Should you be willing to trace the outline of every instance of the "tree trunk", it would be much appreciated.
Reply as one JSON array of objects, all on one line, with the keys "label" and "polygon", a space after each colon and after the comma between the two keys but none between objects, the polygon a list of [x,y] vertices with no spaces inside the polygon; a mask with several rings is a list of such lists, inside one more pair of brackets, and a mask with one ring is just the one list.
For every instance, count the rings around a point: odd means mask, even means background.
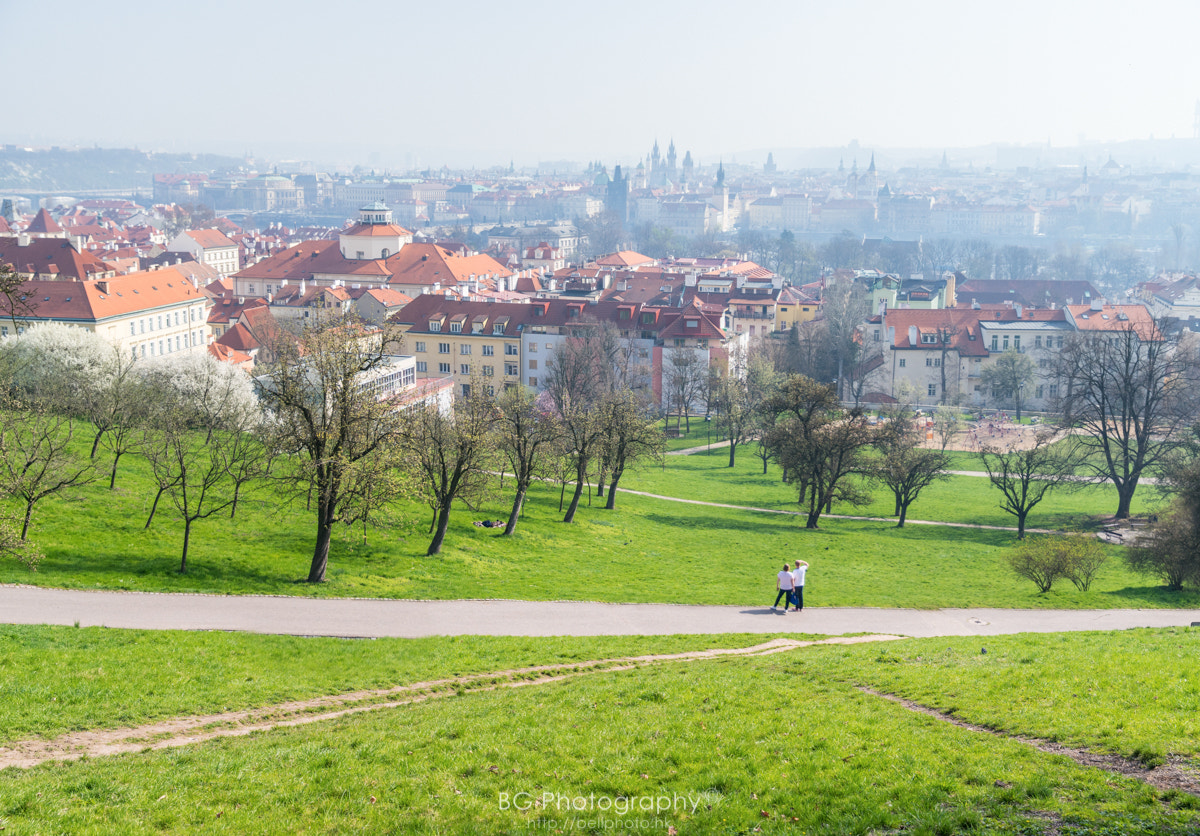
[{"label": "tree trunk", "polygon": [[450,503],[447,503],[439,509],[438,523],[437,530],[431,543],[427,551],[427,556],[433,556],[440,552],[448,526],[450,511]]},{"label": "tree trunk", "polygon": [[1130,479],[1118,487],[1118,491],[1119,503],[1115,518],[1120,519],[1129,519],[1132,499],[1136,488],[1136,482]]},{"label": "tree trunk", "polygon": [[898,492],[894,492],[894,509],[893,515],[896,516],[901,515],[902,511],[902,506],[900,494]]},{"label": "tree trunk", "polygon": [[898,512],[899,516],[897,527],[899,528],[904,526],[906,518],[907,508],[907,504],[903,504],[900,508]]},{"label": "tree trunk", "polygon": [[730,446],[729,461],[729,467],[731,468],[735,467],[735,459],[736,443],[731,440]]},{"label": "tree trunk", "polygon": [[186,574],[187,570],[187,556],[190,537],[190,531],[192,520],[185,516],[185,527],[182,552],[181,562],[179,570],[179,574]]},{"label": "tree trunk", "polygon": [[762,458],[763,466],[763,475],[766,475],[768,472],[768,458]]},{"label": "tree trunk", "polygon": [[817,530],[820,513],[820,509],[809,512],[806,519],[806,529]]},{"label": "tree trunk", "polygon": [[437,522],[438,516],[438,509],[435,505],[432,509],[431,522],[428,534],[429,533],[432,534],[435,530]]},{"label": "tree trunk", "polygon": [[240,498],[240,481],[235,486],[234,495],[231,507],[230,519],[234,519]]},{"label": "tree trunk", "polygon": [[576,483],[574,494],[563,521],[566,523],[572,522],[581,498],[583,490],[584,481],[581,477]]},{"label": "tree trunk", "polygon": [[27,502],[26,507],[21,535],[22,542],[26,539],[27,533],[30,523],[33,506],[33,502]]},{"label": "tree trunk", "polygon": [[522,508],[526,493],[526,489],[519,480],[516,496],[503,535],[506,536],[511,535],[515,529]]},{"label": "tree trunk", "polygon": [[162,493],[164,493],[167,488],[161,486],[160,487],[153,502],[151,510],[143,530],[145,530],[149,528],[156,512],[157,506],[161,497]]},{"label": "tree trunk", "polygon": [[599,472],[595,495],[602,498],[604,494],[605,483],[607,478],[607,465],[601,465]]},{"label": "tree trunk", "polygon": [[114,460],[111,471],[110,480],[110,490],[114,490],[119,460],[121,456],[121,452],[116,452],[114,455]]},{"label": "tree trunk", "polygon": [[563,480],[561,485],[560,496],[559,512],[562,513],[565,497],[565,489],[567,484],[567,480]]},{"label": "tree trunk", "polygon": [[323,514],[318,517],[318,528],[317,537],[307,582],[312,583],[323,583],[328,560],[332,528],[332,523],[324,518]]},{"label": "tree trunk", "polygon": [[1025,525],[1027,514],[1027,512],[1022,512],[1017,515],[1018,525],[1018,539],[1023,540],[1025,536]]},{"label": "tree trunk", "polygon": [[91,449],[90,458],[94,459],[96,456],[98,450],[98,446],[103,435],[102,431],[96,434],[94,439],[93,444]]},{"label": "tree trunk", "polygon": [[609,492],[607,502],[605,508],[608,510],[614,510],[617,491],[617,486],[622,474],[622,471],[614,469],[611,482],[609,486]]}]

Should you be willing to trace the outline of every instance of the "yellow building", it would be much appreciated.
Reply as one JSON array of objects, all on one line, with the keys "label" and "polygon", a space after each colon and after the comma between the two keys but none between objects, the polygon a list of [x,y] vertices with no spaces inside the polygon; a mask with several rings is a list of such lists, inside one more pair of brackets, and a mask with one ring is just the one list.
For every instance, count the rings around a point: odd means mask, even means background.
[{"label": "yellow building", "polygon": [[404,331],[403,353],[415,356],[417,378],[452,378],[456,397],[469,395],[471,385],[484,385],[490,395],[521,381],[521,334],[532,307],[528,304],[475,302],[456,300],[434,295],[422,295],[390,320]]},{"label": "yellow building", "polygon": [[820,301],[812,298],[799,289],[793,286],[789,286],[782,289],[776,301],[774,325],[776,331],[788,331],[794,326],[815,319],[820,309]]}]

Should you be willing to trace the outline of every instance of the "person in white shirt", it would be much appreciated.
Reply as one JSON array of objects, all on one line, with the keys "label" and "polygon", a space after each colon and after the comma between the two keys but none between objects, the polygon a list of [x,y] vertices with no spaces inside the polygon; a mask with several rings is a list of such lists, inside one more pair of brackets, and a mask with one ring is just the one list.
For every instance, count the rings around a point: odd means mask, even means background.
[{"label": "person in white shirt", "polygon": [[789,570],[787,562],[785,562],[782,569],[777,576],[777,596],[771,609],[776,609],[781,598],[785,601],[784,613],[787,611],[787,605],[792,596],[793,581],[793,577]]},{"label": "person in white shirt", "polygon": [[796,560],[795,567],[791,573],[793,590],[790,597],[796,611],[801,611],[803,608],[803,591],[805,583],[805,576],[809,565],[806,561]]}]

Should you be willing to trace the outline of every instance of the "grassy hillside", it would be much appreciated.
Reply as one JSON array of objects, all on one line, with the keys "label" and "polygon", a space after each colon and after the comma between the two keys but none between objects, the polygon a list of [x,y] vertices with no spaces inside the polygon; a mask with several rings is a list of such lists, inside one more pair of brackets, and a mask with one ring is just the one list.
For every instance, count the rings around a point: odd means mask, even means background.
[{"label": "grassy hillside", "polygon": [[[801,556],[812,564],[807,597],[813,606],[974,606],[1083,608],[1192,606],[1200,602],[1197,591],[1169,594],[1154,581],[1128,572],[1114,547],[1090,592],[1082,593],[1063,581],[1045,596],[1012,574],[1005,561],[1016,535],[1007,531],[910,525],[898,530],[892,522],[824,519],[819,531],[805,531],[802,517],[683,503],[623,494],[613,512],[584,504],[574,524],[562,524],[556,487],[540,485],[532,492],[516,535],[508,539],[474,522],[506,518],[512,489],[511,478],[476,510],[456,506],[443,555],[428,558],[428,509],[419,504],[402,505],[380,514],[372,525],[337,528],[326,583],[314,586],[299,582],[307,575],[316,523],[302,501],[288,502],[267,490],[246,496],[234,520],[222,515],[194,524],[186,576],[178,573],[183,523],[164,499],[149,530],[145,524],[154,495],[143,460],[126,456],[114,492],[100,481],[67,498],[48,499],[36,508],[31,536],[48,555],[36,574],[13,563],[0,564],[0,582],[80,588],[437,599],[469,597],[748,605],[770,602],[778,564]],[[666,495],[783,510],[796,510],[791,490],[772,473],[763,478],[747,455],[731,470],[714,454],[677,457],[628,475],[622,485]],[[912,507],[911,518],[1005,525],[983,478],[960,476],[932,488]],[[1077,493],[1054,495],[1035,511],[1029,525],[1087,529],[1108,508],[1111,491],[1097,485]],[[837,512],[888,514],[888,502],[881,492],[869,509],[835,508]]]},{"label": "grassy hillside", "polygon": [[[849,647],[814,646],[769,656],[662,664],[626,671],[599,671],[567,680],[449,696],[310,725],[164,750],[0,771],[0,823],[16,832],[125,833],[273,833],[316,832],[469,833],[578,832],[779,833],[1184,834],[1200,829],[1200,804],[1194,796],[1042,751],[1013,735],[1031,736],[1196,769],[1197,633],[1191,629],[991,638],[983,655],[976,639],[928,639]],[[338,687],[347,688],[420,673],[397,669],[390,656],[403,648],[463,660],[463,646],[438,648],[429,642],[370,643],[383,651],[376,671],[363,658],[348,667]],[[564,657],[561,639],[533,639],[516,649],[491,640],[491,663]],[[95,632],[23,627],[7,636],[12,643],[57,641],[64,650],[94,640]],[[146,678],[151,701],[167,702],[180,677],[201,674],[197,657]],[[955,726],[860,689],[864,686],[953,711],[954,718],[994,728],[996,733]],[[305,670],[345,658],[322,640],[299,640],[288,650]],[[60,673],[48,675],[47,687],[62,686],[88,668],[83,653],[72,653]],[[225,636],[180,637],[178,647],[223,654]],[[247,702],[257,683],[229,682],[225,701]],[[629,649],[631,639],[620,644],[575,643],[584,654]],[[238,639],[266,645],[264,659],[280,648],[277,636]],[[15,694],[6,701],[40,701],[45,695]],[[150,651],[136,642],[129,658],[137,661]],[[1162,671],[1156,676],[1129,676],[1128,670]]]}]

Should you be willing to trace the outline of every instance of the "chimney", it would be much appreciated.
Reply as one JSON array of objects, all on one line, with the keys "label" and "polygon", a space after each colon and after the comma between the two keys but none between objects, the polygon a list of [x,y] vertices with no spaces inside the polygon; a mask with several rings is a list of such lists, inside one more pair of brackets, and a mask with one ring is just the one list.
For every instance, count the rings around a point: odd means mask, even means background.
[{"label": "chimney", "polygon": [[1099,312],[1103,310],[1104,302],[1103,298],[1096,297],[1091,300],[1090,310],[1094,312]]},{"label": "chimney", "polygon": [[919,344],[918,328],[914,325],[909,325],[908,331],[909,343],[914,346]]},{"label": "chimney", "polygon": [[1018,320],[1022,318],[1022,307],[1019,303],[1015,303],[1013,307],[1015,315]]},{"label": "chimney", "polygon": [[109,290],[109,283],[106,281],[97,281],[95,284],[96,289],[102,294],[108,294]]}]

